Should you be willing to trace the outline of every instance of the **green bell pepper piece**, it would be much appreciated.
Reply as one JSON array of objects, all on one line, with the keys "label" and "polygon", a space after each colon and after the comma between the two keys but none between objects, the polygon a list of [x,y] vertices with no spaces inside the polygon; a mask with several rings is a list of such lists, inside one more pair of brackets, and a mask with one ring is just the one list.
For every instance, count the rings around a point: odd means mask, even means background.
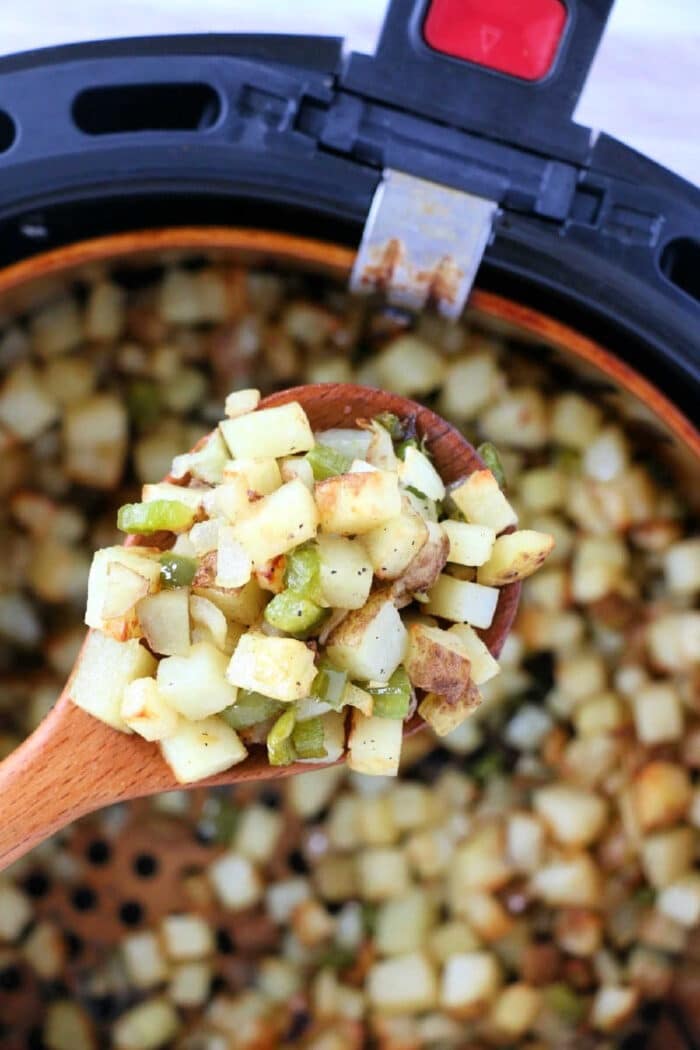
[{"label": "green bell pepper piece", "polygon": [[350,458],[337,450],[322,444],[316,444],[313,449],[306,453],[306,458],[310,464],[316,481],[321,481],[336,475],[346,473],[349,469],[352,462]]},{"label": "green bell pepper piece", "polygon": [[287,553],[285,557],[285,587],[306,599],[320,605],[322,601],[321,576],[321,567],[319,551],[315,544],[303,544]]},{"label": "green bell pepper piece", "polygon": [[297,756],[301,759],[326,757],[327,752],[324,746],[324,727],[322,718],[318,716],[295,724],[292,735],[292,740]]},{"label": "green bell pepper piece", "polygon": [[379,717],[403,720],[407,717],[410,705],[411,695],[411,687],[407,672],[403,666],[399,666],[385,685],[367,687],[367,691],[374,697],[373,715]]},{"label": "green bell pepper piece", "polygon": [[239,688],[236,703],[223,710],[220,714],[230,727],[236,730],[245,729],[279,715],[285,707],[283,703],[254,691]]},{"label": "green bell pepper piece", "polygon": [[310,694],[312,698],[325,703],[337,710],[342,709],[348,678],[347,673],[337,668],[325,657],[319,660],[317,673],[312,683]]},{"label": "green bell pepper piece", "polygon": [[266,607],[264,615],[265,621],[277,629],[294,636],[305,636],[310,630],[319,625],[328,614],[328,610],[321,608],[316,604],[291,590],[287,589],[274,596]]},{"label": "green bell pepper piece", "polygon": [[127,533],[146,534],[161,531],[185,531],[193,524],[196,515],[195,511],[185,504],[175,500],[155,500],[147,503],[126,504],[119,508],[117,519],[117,525],[120,530]]},{"label": "green bell pepper piece", "polygon": [[267,744],[268,760],[271,766],[280,766],[292,764],[297,757],[292,737],[295,725],[295,710],[291,707],[276,720],[267,736]]},{"label": "green bell pepper piece", "polygon": [[197,571],[198,564],[196,559],[170,552],[166,552],[159,557],[160,567],[160,578],[162,586],[166,588],[186,587],[190,585]]}]

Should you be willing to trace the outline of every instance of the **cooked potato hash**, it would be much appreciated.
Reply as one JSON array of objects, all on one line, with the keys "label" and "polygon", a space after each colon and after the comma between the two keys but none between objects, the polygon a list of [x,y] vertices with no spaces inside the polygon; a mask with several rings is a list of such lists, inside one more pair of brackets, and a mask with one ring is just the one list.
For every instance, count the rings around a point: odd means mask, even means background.
[{"label": "cooked potato hash", "polygon": [[[516,518],[490,470],[483,469],[455,484],[448,493],[426,450],[419,448],[413,422],[389,414],[315,434],[299,402],[259,410],[260,391],[248,389],[227,395],[225,420],[190,453],[176,456],[170,474],[180,481],[145,484],[142,502],[123,505],[117,515],[119,529],[139,536],[139,546],[98,550],[89,573],[86,624],[93,629],[68,690],[74,702],[112,726],[157,742],[176,779],[184,784],[216,774],[246,759],[248,745],[265,743],[270,765],[337,761],[347,751],[349,767],[363,773],[398,774],[403,722],[417,710],[440,736],[455,730],[482,702],[471,659],[489,660],[488,648],[473,629],[491,626],[501,586],[530,576],[550,554],[554,541],[549,534],[528,530],[496,535]],[[292,460],[308,469],[285,480],[282,473]],[[98,682],[110,668],[104,688]]]},{"label": "cooked potato hash", "polygon": [[[602,388],[582,381],[538,344],[486,329],[476,316],[450,327],[427,315],[417,320],[353,300],[334,286],[232,266],[186,265],[161,272],[96,274],[26,315],[2,320],[0,414],[3,552],[0,568],[0,743],[7,753],[36,725],[55,699],[79,648],[91,552],[122,542],[114,526],[118,506],[142,501],[141,485],[166,475],[175,456],[194,445],[225,413],[233,419],[256,406],[239,391],[329,380],[368,383],[420,399],[463,429],[473,444],[495,441],[507,482],[503,493],[521,529],[552,534],[557,544],[543,569],[524,582],[520,617],[497,665],[469,625],[455,625],[483,702],[460,727],[438,740],[427,732],[405,741],[399,779],[369,778],[342,768],[312,769],[278,789],[178,792],[81,822],[13,866],[0,880],[0,1022],[20,1046],[100,1050],[270,1048],[417,1050],[505,1047],[531,1050],[700,1046],[699,988],[700,652],[700,537],[684,496],[639,422],[627,420]],[[507,514],[502,504],[482,527],[456,520],[441,538],[418,496],[409,494],[429,533],[409,586],[419,591],[447,542],[455,581],[466,549],[465,581],[475,583]],[[207,638],[223,654],[261,614],[252,587],[213,605],[188,582],[190,645]],[[356,575],[344,587],[328,567],[357,553],[349,536],[318,533],[322,586],[333,607],[360,608],[368,601]],[[266,497],[293,479],[314,484],[306,454],[294,454],[264,473],[241,454],[236,470]],[[128,711],[150,710],[157,733],[178,713],[147,685],[130,692]],[[381,736],[355,736],[369,765],[396,747],[403,723],[387,719]],[[170,553],[157,593],[170,593],[187,568]],[[347,721],[367,717],[375,697],[356,685]],[[133,638],[138,680],[154,678],[155,658]],[[140,581],[112,566],[123,600]],[[104,668],[121,642],[104,637]],[[271,565],[265,595],[285,582]],[[124,699],[115,676],[115,718]],[[496,477],[498,465],[482,450],[484,463]],[[213,542],[202,529],[198,548]]]}]

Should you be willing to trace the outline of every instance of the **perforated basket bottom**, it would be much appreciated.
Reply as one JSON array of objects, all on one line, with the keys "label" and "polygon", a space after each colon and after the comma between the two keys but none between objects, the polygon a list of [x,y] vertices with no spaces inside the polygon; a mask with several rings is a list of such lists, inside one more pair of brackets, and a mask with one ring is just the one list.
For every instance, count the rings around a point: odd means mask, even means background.
[{"label": "perforated basket bottom", "polygon": [[[61,930],[66,942],[66,963],[59,980],[40,981],[31,967],[20,960],[0,970],[0,1047],[4,1050],[42,1048],[42,1020],[49,1002],[65,997],[81,1004],[95,1023],[98,1047],[109,1046],[109,1030],[118,1013],[143,996],[119,978],[118,949],[125,936],[138,930],[155,929],[165,915],[180,912],[203,915],[217,934],[217,951],[213,959],[213,989],[237,991],[249,984],[257,960],[275,949],[280,933],[261,908],[235,912],[220,908],[206,879],[198,877],[225,848],[216,841],[215,819],[207,811],[230,796],[226,788],[217,792],[193,791],[182,797],[183,811],[175,816],[156,810],[149,799],[119,806],[78,822],[61,835],[60,848],[35,850],[19,883],[33,900],[35,918],[52,920]],[[281,878],[299,871],[299,823],[287,810],[279,848],[267,868],[268,877]],[[234,796],[237,809],[256,795],[275,808],[281,803],[275,789],[239,788]]]}]

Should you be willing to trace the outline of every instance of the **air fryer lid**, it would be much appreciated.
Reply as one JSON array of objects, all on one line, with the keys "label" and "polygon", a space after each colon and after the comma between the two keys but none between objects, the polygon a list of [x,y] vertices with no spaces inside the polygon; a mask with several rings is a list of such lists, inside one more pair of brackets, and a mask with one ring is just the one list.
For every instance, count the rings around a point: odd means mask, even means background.
[{"label": "air fryer lid", "polygon": [[[392,0],[376,55],[342,57],[340,40],[309,37],[213,36],[128,40],[44,50],[0,61],[0,262],[9,262],[72,241],[115,231],[178,224],[236,224],[302,232],[362,248],[354,276],[358,285],[381,285],[392,294],[418,294],[456,312],[483,254],[478,283],[555,312],[619,350],[691,415],[700,379],[697,342],[700,194],[693,187],[614,141],[572,123],[571,117],[613,0]],[[442,221],[413,222],[417,214],[394,189],[408,185]],[[404,222],[398,230],[386,202]]]}]

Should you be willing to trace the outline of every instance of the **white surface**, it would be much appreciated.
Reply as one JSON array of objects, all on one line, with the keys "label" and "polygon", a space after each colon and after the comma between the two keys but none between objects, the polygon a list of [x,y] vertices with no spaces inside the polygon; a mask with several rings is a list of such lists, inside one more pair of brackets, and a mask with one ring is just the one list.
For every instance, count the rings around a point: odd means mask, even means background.
[{"label": "white surface", "polygon": [[[700,0],[618,0],[577,113],[578,121],[612,134],[700,185]],[[193,32],[297,32],[344,36],[352,49],[371,51],[376,41],[387,0],[156,0],[0,0],[0,52],[6,53],[73,41],[119,36]]]}]

